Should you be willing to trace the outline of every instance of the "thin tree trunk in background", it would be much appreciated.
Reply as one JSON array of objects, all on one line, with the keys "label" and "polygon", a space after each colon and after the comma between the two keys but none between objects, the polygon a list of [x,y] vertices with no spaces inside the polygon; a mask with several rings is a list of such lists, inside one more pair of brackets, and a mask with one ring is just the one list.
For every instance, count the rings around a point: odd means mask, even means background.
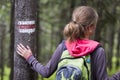
[{"label": "thin tree trunk in background", "polygon": [[[1,43],[2,45],[1,40],[2,38],[1,37],[2,35],[1,30],[0,28],[0,76],[1,76],[0,80],[2,79],[2,75],[1,77],[2,73],[1,74],[2,68],[1,70],[2,67],[2,54],[1,50],[2,46]],[[0,27],[1,28],[1,25]]]},{"label": "thin tree trunk in background", "polygon": [[81,0],[81,5],[85,6],[86,4],[87,6],[87,0]]},{"label": "thin tree trunk in background", "polygon": [[107,30],[106,32],[107,28],[108,27],[104,28],[103,33],[102,31],[102,35],[104,35],[104,37],[102,37],[102,42],[101,40],[102,45],[104,48],[107,47],[108,42],[107,41]]},{"label": "thin tree trunk in background", "polygon": [[[68,1],[68,2],[70,5],[69,4],[68,8],[63,8],[61,9],[60,22],[59,33],[58,31],[60,38],[59,36],[60,39],[60,43],[63,39],[63,33],[62,32],[66,24],[70,22],[68,21],[71,21],[72,15],[71,17],[73,10],[74,10],[76,1],[72,0]],[[63,15],[63,13],[64,13],[64,14]]]},{"label": "thin tree trunk in background", "polygon": [[114,37],[114,33],[115,29],[113,26],[115,26],[111,24],[108,29],[108,47],[107,52],[108,56],[107,54],[108,58],[108,63],[107,63],[110,70],[112,69],[112,59],[113,55],[114,43],[114,39],[113,41]]},{"label": "thin tree trunk in background", "polygon": [[16,0],[11,0],[11,14],[10,18],[11,16],[10,20],[11,18],[10,23],[10,42],[9,53],[9,57],[10,61],[9,59],[10,66],[11,72],[10,70],[9,80],[13,80],[13,74],[14,70],[13,72],[14,65],[13,61],[14,63],[14,1]]},{"label": "thin tree trunk in background", "polygon": [[[39,21],[39,16],[40,12],[38,11],[40,10],[39,7],[40,9],[39,4],[39,0],[36,2],[38,3],[37,6],[37,13],[36,17],[37,15],[36,26],[36,56],[37,60],[39,60],[40,48],[41,50],[40,45],[41,42],[38,40],[40,40],[39,37],[41,30],[40,32]],[[36,71],[36,77],[35,75],[36,79],[37,80],[38,80],[38,73]]]},{"label": "thin tree trunk in background", "polygon": [[[37,56],[38,60],[40,59],[39,56],[41,56],[41,39],[40,38],[42,30],[41,31],[40,20],[41,20],[40,16],[41,8],[40,10],[41,6],[42,5],[37,4],[37,29],[38,27],[37,31],[37,35],[38,33],[37,38],[37,42],[36,40],[37,44],[36,42],[37,46],[37,50],[35,51],[39,52],[37,54],[38,58]],[[43,80],[44,80],[42,76],[38,77],[38,79]],[[38,2],[39,4],[41,0],[38,0]]]},{"label": "thin tree trunk in background", "polygon": [[[39,23],[40,19],[39,17],[40,11],[39,12],[40,8],[38,3],[37,6],[37,15],[36,28],[36,54],[37,52],[36,56],[38,60],[39,56],[39,52],[41,48],[40,47],[40,42],[39,39],[40,41],[39,36],[41,34],[40,31],[41,33],[40,25],[40,21]],[[37,2],[39,3],[39,0]]]},{"label": "thin tree trunk in background", "polygon": [[[112,63],[113,55],[114,51],[113,53],[114,47],[114,40],[115,30],[115,26],[116,22],[114,22],[109,26],[108,30],[109,28],[108,32],[109,31],[108,35],[109,34],[108,38],[109,36],[108,41],[109,44],[108,49],[108,67],[111,71],[112,67]],[[116,8],[117,4],[115,3],[113,4],[112,13],[110,14],[116,15]]]},{"label": "thin tree trunk in background", "polygon": [[[1,80],[4,80],[4,49],[3,51],[4,47],[3,45],[5,44],[3,44],[4,42],[3,43],[4,39],[4,34],[5,36],[4,32],[6,31],[2,30],[1,43]],[[4,27],[3,26],[3,28],[4,28]]]},{"label": "thin tree trunk in background", "polygon": [[76,1],[72,0],[70,0],[70,9],[69,7],[70,12],[70,16],[69,16],[67,21],[71,20],[72,18],[72,14],[75,7],[75,5]]},{"label": "thin tree trunk in background", "polygon": [[117,41],[117,47],[116,51],[117,49],[116,56],[116,68],[119,68],[120,64],[120,58],[119,60],[120,56],[120,27],[119,29]]},{"label": "thin tree trunk in background", "polygon": [[[63,36],[62,31],[64,27],[66,24],[67,23],[68,23],[66,19],[68,17],[66,11],[65,7],[64,9],[62,8],[60,13],[61,13],[59,22],[59,24],[60,22],[59,27],[60,25],[58,33],[60,39],[60,43],[63,39]],[[64,14],[63,15],[63,13],[64,13]],[[63,18],[64,18],[64,19],[63,20]]]},{"label": "thin tree trunk in background", "polygon": [[[116,68],[119,68],[120,64],[120,28],[118,28],[117,38],[117,42],[116,53],[116,57],[115,55],[116,59]],[[115,2],[115,8],[116,6],[115,11],[117,14],[117,9],[116,9],[120,2],[119,0]],[[120,23],[120,20],[119,21]],[[118,24],[119,26],[119,23]]]},{"label": "thin tree trunk in background", "polygon": [[37,1],[33,0],[15,0],[15,42],[14,46],[15,50],[14,51],[14,80],[35,80],[35,73],[30,67],[26,61],[26,60],[21,57],[21,56],[17,54],[16,50],[17,44],[21,43],[25,46],[28,46],[26,45],[30,46],[31,49],[33,53],[37,53],[35,52],[36,44],[35,45],[36,37],[35,32],[36,26],[36,21],[37,5]]},{"label": "thin tree trunk in background", "polygon": [[103,12],[102,4],[102,0],[97,0],[95,4],[94,2],[96,9],[97,7],[97,10],[99,17],[98,23],[96,29],[94,37],[95,40],[99,42],[101,41],[101,33],[103,26],[102,16]]},{"label": "thin tree trunk in background", "polygon": [[1,30],[1,41],[0,39],[1,43],[0,41],[1,45],[0,43],[1,48],[0,46],[1,50],[1,73],[0,77],[1,75],[1,80],[4,80],[4,55],[5,57],[4,52],[4,44],[5,32],[5,25],[2,24],[1,27],[2,25]]},{"label": "thin tree trunk in background", "polygon": [[[3,34],[2,36],[2,30],[1,30],[0,31],[0,35],[1,33],[0,38],[0,55],[1,53],[0,58],[0,76],[1,76],[0,80],[3,80],[3,76],[4,76],[2,71],[4,71],[3,68],[3,64],[4,66],[3,61],[3,55],[2,50],[3,48],[2,43],[3,39],[2,41]],[[3,27],[2,25],[1,29],[3,28]]]}]

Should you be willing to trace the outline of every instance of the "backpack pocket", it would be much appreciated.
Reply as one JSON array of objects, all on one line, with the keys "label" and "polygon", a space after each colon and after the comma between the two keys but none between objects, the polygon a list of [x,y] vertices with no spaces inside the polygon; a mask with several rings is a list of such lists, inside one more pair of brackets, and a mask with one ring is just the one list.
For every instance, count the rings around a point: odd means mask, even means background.
[{"label": "backpack pocket", "polygon": [[57,72],[56,76],[56,80],[82,80],[82,71],[77,67],[69,65],[71,66],[66,65],[68,66],[64,66],[60,68]]}]

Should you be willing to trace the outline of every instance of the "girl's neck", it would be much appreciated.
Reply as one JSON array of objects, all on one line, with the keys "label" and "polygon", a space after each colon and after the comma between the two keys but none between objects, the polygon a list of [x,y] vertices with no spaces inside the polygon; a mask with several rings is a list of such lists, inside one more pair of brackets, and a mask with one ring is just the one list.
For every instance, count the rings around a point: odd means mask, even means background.
[{"label": "girl's neck", "polygon": [[[86,38],[82,38],[79,40],[89,40],[89,37],[84,37]],[[77,40],[70,41],[72,40],[67,39],[66,41],[70,43],[75,41]]]}]

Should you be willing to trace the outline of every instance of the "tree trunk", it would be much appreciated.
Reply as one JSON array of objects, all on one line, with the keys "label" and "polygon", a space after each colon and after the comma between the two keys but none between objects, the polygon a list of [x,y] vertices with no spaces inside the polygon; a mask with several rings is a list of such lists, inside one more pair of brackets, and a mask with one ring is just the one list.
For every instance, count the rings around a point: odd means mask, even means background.
[{"label": "tree trunk", "polygon": [[[66,3],[69,3],[69,6],[65,8],[64,7],[61,9],[60,22],[59,27],[60,25],[59,29],[58,33],[60,33],[58,35],[60,39],[60,43],[63,39],[63,33],[62,32],[66,24],[70,21],[71,21],[73,10],[74,10],[76,1],[72,0],[71,0]],[[63,13],[64,13],[64,14],[63,15]],[[64,19],[63,20],[63,18],[64,18]]]},{"label": "tree trunk", "polygon": [[[41,49],[40,46],[40,42],[39,39],[40,41],[39,37],[40,33],[40,29],[39,25],[40,27],[39,22],[39,18],[40,20],[39,16],[39,12],[40,8],[39,10],[39,5],[38,3],[37,6],[37,13],[36,17],[37,15],[36,26],[36,56],[37,60],[39,60],[39,56],[40,50]],[[35,76],[36,80],[38,80],[38,75],[36,71],[35,75],[36,74]],[[37,2],[39,3],[39,0]]]},{"label": "tree trunk", "polygon": [[112,26],[115,26],[111,24],[108,29],[108,47],[107,52],[108,56],[107,54],[108,58],[108,66],[111,71],[112,68],[112,59],[113,55],[114,43],[114,36],[115,28]]},{"label": "tree trunk", "polygon": [[81,5],[85,5],[83,6],[87,5],[87,0],[81,0]]},{"label": "tree trunk", "polygon": [[103,0],[97,0],[96,3],[94,3],[97,9],[98,15],[99,15],[99,19],[96,29],[94,39],[99,42],[101,41],[101,33],[103,26],[103,20],[102,22],[103,15],[101,14],[103,14],[102,1]]},{"label": "tree trunk", "polygon": [[10,40],[9,53],[9,57],[10,61],[9,59],[10,66],[11,72],[10,70],[9,80],[13,80],[13,73],[14,71],[13,70],[14,66],[14,62],[13,64],[14,61],[13,57],[14,59],[13,55],[14,57],[14,17],[13,19],[14,15],[14,1],[16,0],[12,0],[11,3],[11,16],[10,20],[11,18],[10,22],[11,20],[10,25]]},{"label": "tree trunk", "polygon": [[0,33],[1,31],[1,37],[0,42],[1,40],[0,44],[1,42],[0,46],[1,50],[1,57],[0,55],[1,59],[0,57],[1,61],[1,73],[0,77],[1,75],[1,80],[4,80],[4,43],[5,31],[5,25],[2,24],[1,27],[2,25],[1,29]]},{"label": "tree trunk", "polygon": [[[108,38],[109,36],[108,41],[109,44],[108,49],[108,67],[111,71],[112,67],[112,63],[113,55],[114,51],[113,53],[114,47],[114,39],[115,31],[115,27],[116,21],[113,22],[112,20],[112,25],[111,23],[109,27],[108,30],[109,28],[109,33],[107,34],[109,34]],[[114,3],[112,9],[112,13],[110,14],[115,15],[116,15],[116,9],[117,3]]]},{"label": "tree trunk", "polygon": [[[2,46],[1,43],[2,45],[1,40],[2,38],[1,37],[2,35],[1,30],[0,28],[0,74],[1,78],[2,78],[1,74],[2,76],[1,72],[2,68],[1,70],[2,66],[2,55],[1,50]],[[1,25],[0,27],[1,28]]]},{"label": "tree trunk", "polygon": [[33,53],[37,53],[35,52],[36,44],[35,45],[36,37],[35,32],[36,26],[36,16],[37,8],[36,10],[37,6],[37,1],[33,0],[15,0],[15,31],[14,29],[15,33],[15,40],[14,49],[15,47],[14,52],[14,80],[35,80],[35,72],[31,69],[30,68],[30,67],[26,61],[26,60],[21,57],[21,56],[17,54],[16,50],[17,44],[22,43],[25,47],[26,45],[30,46],[31,49]]},{"label": "tree trunk", "polygon": [[117,49],[116,58],[116,68],[119,68],[120,64],[120,58],[119,60],[120,56],[120,29],[119,29],[117,41],[117,47],[116,51]]}]

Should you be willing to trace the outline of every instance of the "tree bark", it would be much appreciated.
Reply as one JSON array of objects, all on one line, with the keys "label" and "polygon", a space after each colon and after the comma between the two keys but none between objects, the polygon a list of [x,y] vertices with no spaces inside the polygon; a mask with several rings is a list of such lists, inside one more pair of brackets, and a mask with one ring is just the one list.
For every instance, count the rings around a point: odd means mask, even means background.
[{"label": "tree bark", "polygon": [[14,3],[15,0],[11,0],[11,16],[10,20],[11,18],[10,23],[10,40],[9,53],[9,57],[10,61],[9,59],[10,66],[11,72],[10,70],[9,80],[13,80],[13,73],[14,71],[13,72],[14,66],[14,62],[13,64],[14,60],[13,57],[14,59],[14,17],[13,19],[14,15],[14,7],[15,3],[14,5],[15,1]]},{"label": "tree bark", "polygon": [[37,1],[33,0],[15,0],[15,31],[14,29],[15,33],[15,37],[14,52],[14,80],[35,80],[35,73],[30,67],[26,61],[26,60],[21,57],[21,56],[17,54],[16,49],[17,45],[20,43],[22,43],[25,47],[26,45],[30,46],[31,49],[34,54],[35,54],[35,50],[36,46],[35,42],[36,40],[36,33],[35,35],[36,30],[35,32],[36,26],[36,21]]},{"label": "tree bark", "polygon": [[[36,56],[37,60],[39,60],[39,56],[41,48],[41,41],[40,43],[39,39],[40,41],[39,36],[41,34],[40,31],[41,33],[40,29],[41,31],[40,27],[39,23],[40,25],[39,20],[40,19],[39,16],[40,12],[39,9],[40,11],[39,7],[40,8],[38,3],[37,5],[37,10],[36,17],[37,15],[36,26]],[[38,80],[38,75],[36,71],[35,79]],[[39,3],[39,0],[36,2]]]}]

